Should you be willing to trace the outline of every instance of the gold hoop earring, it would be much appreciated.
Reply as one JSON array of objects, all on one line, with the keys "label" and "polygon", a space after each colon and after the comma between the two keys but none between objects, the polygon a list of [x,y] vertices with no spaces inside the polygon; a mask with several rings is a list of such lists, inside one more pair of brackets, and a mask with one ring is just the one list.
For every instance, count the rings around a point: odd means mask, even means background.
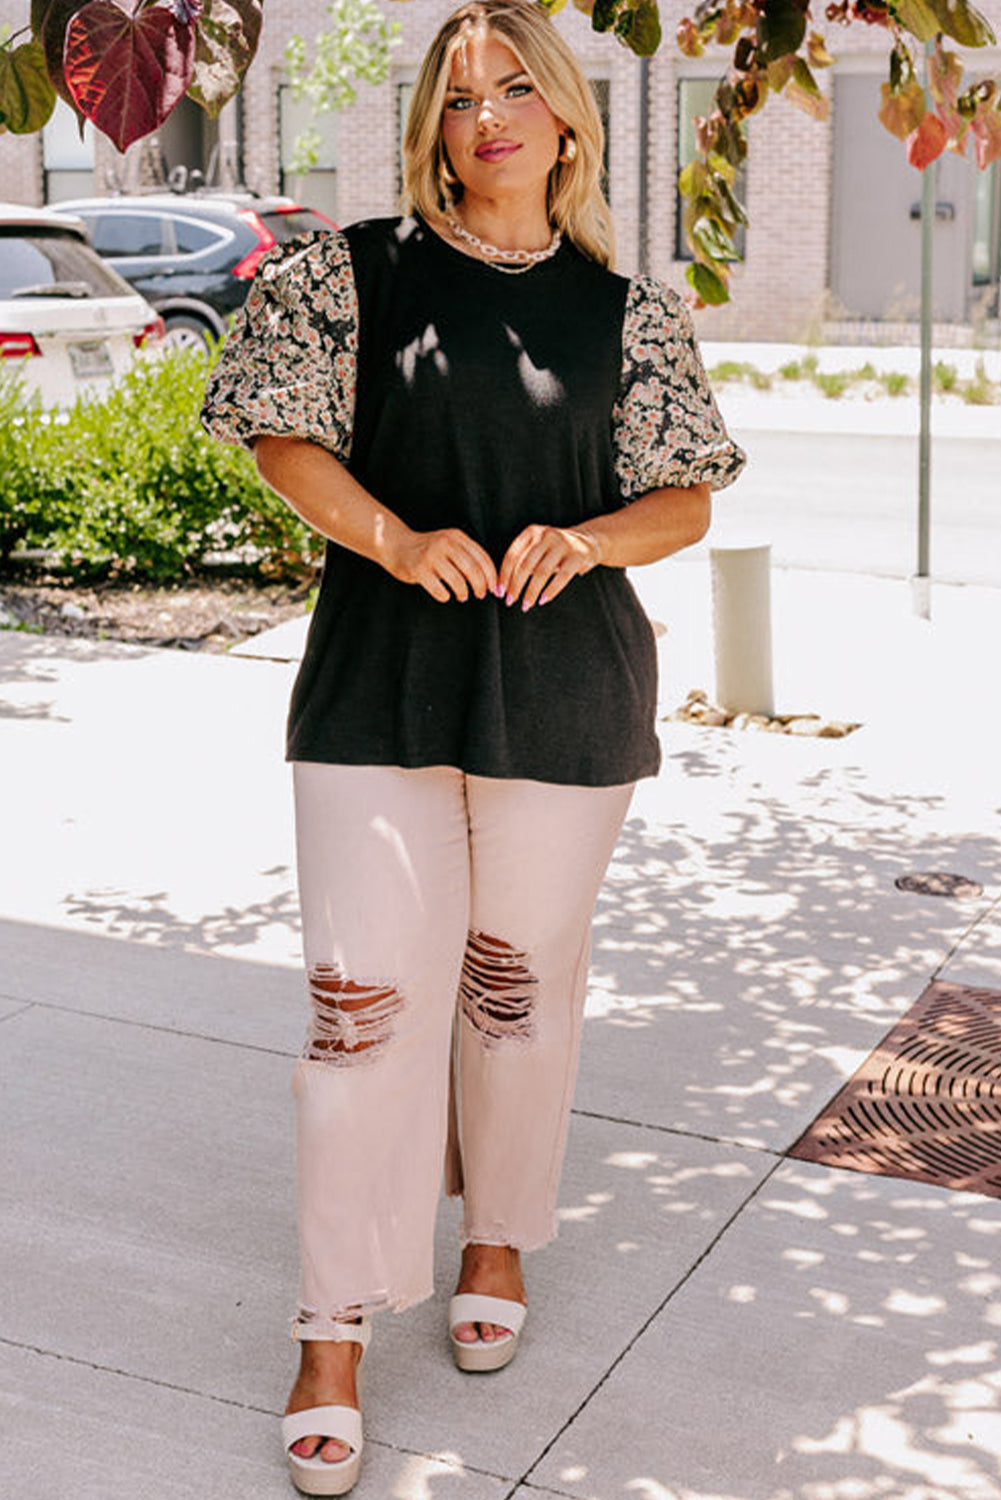
[{"label": "gold hoop earring", "polygon": [[568,135],[564,138],[564,143],[562,148],[558,157],[558,161],[562,163],[569,164],[575,160],[577,153],[577,144],[573,136]]}]

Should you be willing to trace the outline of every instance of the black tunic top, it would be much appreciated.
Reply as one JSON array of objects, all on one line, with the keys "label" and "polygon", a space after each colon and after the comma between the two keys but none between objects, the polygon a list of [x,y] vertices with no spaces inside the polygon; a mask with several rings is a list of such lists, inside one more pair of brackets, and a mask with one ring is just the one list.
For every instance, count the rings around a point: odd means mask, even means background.
[{"label": "black tunic top", "polygon": [[[598,266],[565,241],[555,256],[520,274],[506,274],[449,246],[419,219],[390,219],[294,240],[267,257],[210,382],[202,420],[213,435],[248,444],[263,433],[295,434],[320,442],[340,457],[361,484],[417,531],[460,526],[500,563],[511,541],[531,522],[572,527],[662,484],[730,483],[744,459],[727,437],[706,383],[686,312],[674,294],[644,279],[631,282]],[[330,542],[318,599],[291,702],[286,749],[291,760],[414,767],[446,764],[482,776],[585,785],[615,785],[656,773],[660,759],[655,729],[656,661],[652,630],[623,570],[601,566],[577,578],[553,601],[524,612],[494,597],[438,603],[420,587],[400,583],[374,563]]]}]

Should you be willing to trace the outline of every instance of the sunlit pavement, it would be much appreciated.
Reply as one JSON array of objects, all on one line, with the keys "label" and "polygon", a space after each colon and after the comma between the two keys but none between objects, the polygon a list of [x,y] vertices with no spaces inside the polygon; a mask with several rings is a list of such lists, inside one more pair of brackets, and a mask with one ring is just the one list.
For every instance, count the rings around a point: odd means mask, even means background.
[{"label": "sunlit pavement", "polygon": [[[996,656],[1001,596],[988,590],[933,589],[931,622],[914,617],[906,583],[790,571],[773,577],[776,707],[863,721],[846,740],[809,740],[664,723],[665,770],[639,789],[598,909],[588,1021],[556,1243],[528,1261],[531,1314],[517,1362],[494,1377],[463,1377],[450,1365],[443,1320],[457,1262],[453,1210],[441,1207],[436,1299],[379,1325],[366,1365],[367,1457],[358,1500],[528,1500],[533,1494],[635,1500],[1001,1500],[1001,1200],[789,1160],[783,1154],[935,975],[1001,990],[1001,784]],[[0,1246],[1,1494],[14,1500],[269,1500],[290,1494],[276,1426],[294,1360],[285,1332],[295,1286],[290,1071],[303,1028],[283,717],[300,631],[287,631],[253,656],[219,658],[0,633],[3,864],[0,870]],[[634,576],[661,636],[663,713],[695,686],[713,692],[709,562],[705,552]],[[972,900],[920,897],[895,888],[897,876],[928,869],[961,873],[984,887]]]}]

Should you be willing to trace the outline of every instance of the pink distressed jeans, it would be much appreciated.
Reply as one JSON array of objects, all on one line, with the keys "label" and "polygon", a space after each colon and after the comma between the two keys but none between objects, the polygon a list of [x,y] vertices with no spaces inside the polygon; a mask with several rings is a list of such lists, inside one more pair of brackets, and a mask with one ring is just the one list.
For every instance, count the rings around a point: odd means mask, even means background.
[{"label": "pink distressed jeans", "polygon": [[594,902],[629,804],[632,786],[585,787],[474,777],[447,766],[415,769],[299,763],[294,768],[299,883],[311,1016],[293,1083],[298,1121],[298,1190],[302,1280],[295,1334],[302,1339],[336,1337],[335,1324],[362,1313],[406,1307],[432,1294],[434,1226],[444,1164],[446,1190],[464,1199],[463,1241],[503,1244],[530,1251],[554,1237],[557,1193],[578,1058]]}]

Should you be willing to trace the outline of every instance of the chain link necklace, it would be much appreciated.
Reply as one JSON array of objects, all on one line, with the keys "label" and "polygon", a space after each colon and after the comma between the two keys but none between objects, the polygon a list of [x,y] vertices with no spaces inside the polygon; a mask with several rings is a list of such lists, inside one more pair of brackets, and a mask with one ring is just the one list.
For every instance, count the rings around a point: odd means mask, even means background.
[{"label": "chain link necklace", "polygon": [[555,228],[550,244],[541,250],[533,251],[499,248],[486,243],[462,225],[456,217],[450,217],[447,222],[454,236],[464,241],[477,250],[487,264],[493,269],[506,274],[518,274],[529,270],[539,263],[549,259],[557,253],[562,241],[560,230]]}]

